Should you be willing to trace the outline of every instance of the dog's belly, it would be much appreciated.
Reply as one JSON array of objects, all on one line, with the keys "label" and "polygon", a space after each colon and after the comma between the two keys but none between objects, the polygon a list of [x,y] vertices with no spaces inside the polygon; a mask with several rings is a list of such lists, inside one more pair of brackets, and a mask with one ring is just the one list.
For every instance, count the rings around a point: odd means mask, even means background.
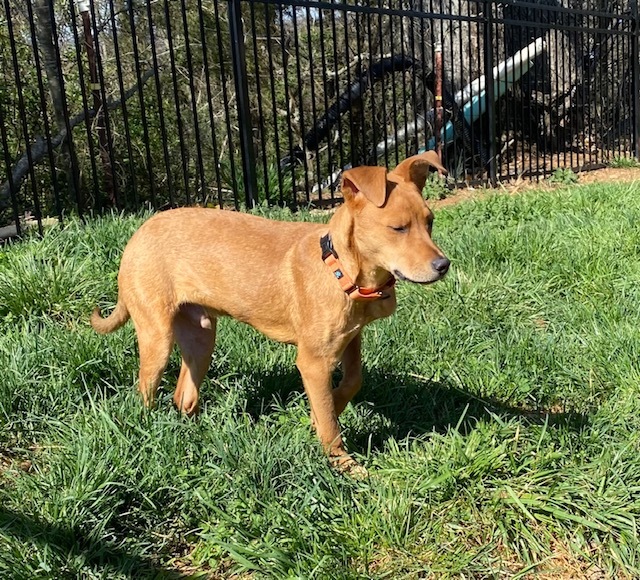
[{"label": "dog's belly", "polygon": [[[274,341],[292,344],[297,344],[296,336],[291,324],[281,318],[279,320],[272,317],[252,316],[247,312],[237,311],[236,307],[229,310],[204,306],[202,311],[206,311],[207,315],[212,318],[217,318],[223,316],[232,318],[240,322],[247,324]],[[200,324],[201,321],[194,316],[194,323]]]},{"label": "dog's belly", "polygon": [[293,330],[287,327],[270,324],[262,325],[253,320],[250,324],[251,326],[269,338],[276,341],[289,344],[297,344],[297,340]]}]

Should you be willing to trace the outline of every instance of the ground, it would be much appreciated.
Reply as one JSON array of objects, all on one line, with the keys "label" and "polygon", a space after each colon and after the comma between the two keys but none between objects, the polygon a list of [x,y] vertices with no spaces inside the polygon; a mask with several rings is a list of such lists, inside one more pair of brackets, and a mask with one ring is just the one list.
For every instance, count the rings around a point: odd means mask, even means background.
[{"label": "ground", "polygon": [[[93,578],[172,577],[197,571],[207,578],[522,578],[569,579],[639,578],[640,456],[640,328],[637,323],[640,300],[640,173],[635,169],[612,169],[581,175],[577,186],[516,184],[503,190],[522,195],[489,195],[486,189],[456,193],[455,201],[479,197],[476,203],[457,203],[438,211],[434,236],[454,264],[445,280],[427,288],[400,283],[397,315],[373,324],[364,337],[364,390],[342,416],[347,445],[368,468],[372,477],[362,482],[336,476],[322,456],[311,427],[292,348],[270,342],[247,327],[221,319],[218,348],[202,392],[202,416],[185,421],[171,406],[172,389],[181,364],[177,351],[172,357],[156,410],[144,413],[133,387],[138,367],[132,325],[106,336],[94,334],[86,319],[94,306],[114,307],[117,267],[123,247],[144,216],[104,216],[82,223],[75,219],[0,250],[0,577],[74,577]],[[295,213],[272,209],[263,212],[274,219],[327,220],[327,212]]]},{"label": "ground", "polygon": [[[640,181],[640,167],[626,167],[622,168],[608,167],[601,169],[583,172],[578,175],[577,184],[606,183]],[[429,202],[430,207],[435,209],[457,204],[466,200],[479,198],[494,192],[494,189],[469,187],[457,191],[452,195],[440,200],[433,200]],[[523,191],[538,190],[546,188],[551,189],[558,186],[552,183],[527,179],[521,179],[515,182],[507,184],[498,184],[497,189],[516,194]]]}]

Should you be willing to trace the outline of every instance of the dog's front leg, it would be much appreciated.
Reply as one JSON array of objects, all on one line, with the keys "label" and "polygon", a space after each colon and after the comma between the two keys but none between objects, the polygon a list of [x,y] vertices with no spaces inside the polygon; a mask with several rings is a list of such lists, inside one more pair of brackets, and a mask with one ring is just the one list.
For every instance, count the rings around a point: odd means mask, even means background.
[{"label": "dog's front leg", "polygon": [[308,348],[299,347],[296,364],[301,374],[305,390],[309,399],[311,410],[311,419],[319,439],[326,453],[331,457],[345,456],[346,454],[340,433],[332,390],[331,375],[336,363],[335,359],[320,356]]},{"label": "dog's front leg", "polygon": [[338,387],[333,390],[333,395],[336,415],[339,417],[344,410],[346,406],[360,389],[362,384],[361,343],[361,335],[359,332],[347,346],[342,356],[342,369],[343,375]]}]

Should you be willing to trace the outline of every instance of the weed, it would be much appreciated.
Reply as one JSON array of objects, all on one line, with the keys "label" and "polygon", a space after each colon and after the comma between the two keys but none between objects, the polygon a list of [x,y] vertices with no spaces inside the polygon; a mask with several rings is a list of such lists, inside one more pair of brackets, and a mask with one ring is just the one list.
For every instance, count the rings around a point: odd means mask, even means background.
[{"label": "weed", "polygon": [[574,184],[578,182],[578,175],[570,168],[557,168],[553,173],[547,180],[551,183],[561,185],[570,185]]},{"label": "weed", "polygon": [[609,167],[618,168],[636,168],[640,166],[640,162],[635,157],[617,156],[609,163]]}]

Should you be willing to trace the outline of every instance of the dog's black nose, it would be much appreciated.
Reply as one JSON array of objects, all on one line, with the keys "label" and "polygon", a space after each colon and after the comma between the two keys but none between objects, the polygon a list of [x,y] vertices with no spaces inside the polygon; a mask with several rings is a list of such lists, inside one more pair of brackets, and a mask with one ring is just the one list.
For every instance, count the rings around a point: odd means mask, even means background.
[{"label": "dog's black nose", "polygon": [[435,259],[432,263],[433,269],[440,274],[443,275],[447,272],[450,266],[450,260],[445,257],[440,257]]}]

